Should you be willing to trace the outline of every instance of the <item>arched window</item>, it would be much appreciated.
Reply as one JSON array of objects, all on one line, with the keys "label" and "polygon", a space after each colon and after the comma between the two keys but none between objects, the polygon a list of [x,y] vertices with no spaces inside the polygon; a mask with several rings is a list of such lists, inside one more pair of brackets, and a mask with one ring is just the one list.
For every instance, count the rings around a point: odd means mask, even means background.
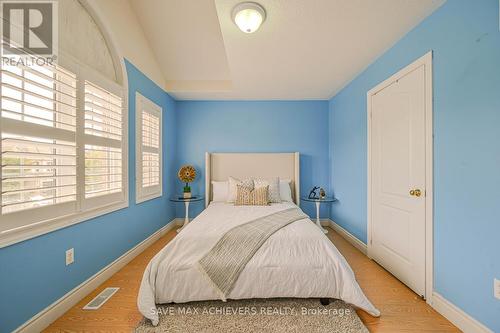
[{"label": "arched window", "polygon": [[5,245],[43,233],[124,207],[128,205],[127,142],[127,117],[122,65],[119,57],[85,7],[77,0],[58,1],[59,50],[56,63],[29,64],[21,62],[14,64],[1,61],[1,112],[0,125],[1,137],[0,202],[1,206],[0,245]]}]

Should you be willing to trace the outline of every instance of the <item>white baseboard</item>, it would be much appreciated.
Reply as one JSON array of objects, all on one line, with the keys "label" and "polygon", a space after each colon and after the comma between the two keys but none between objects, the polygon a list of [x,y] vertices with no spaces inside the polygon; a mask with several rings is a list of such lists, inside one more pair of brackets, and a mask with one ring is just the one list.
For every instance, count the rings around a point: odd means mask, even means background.
[{"label": "white baseboard", "polygon": [[[178,217],[174,218],[171,222],[175,224],[177,226],[182,226],[184,222],[184,218],[183,218]],[[188,219],[191,221],[192,219],[193,218]]]},{"label": "white baseboard", "polygon": [[157,240],[169,231],[183,222],[183,219],[174,219],[167,224],[105,267],[82,283],[67,293],[62,297],[50,305],[23,324],[17,328],[14,332],[40,332],[70,309],[82,299],[123,267]]},{"label": "white baseboard", "polygon": [[488,328],[484,325],[466,313],[461,309],[443,297],[443,296],[436,292],[433,293],[432,301],[430,305],[438,312],[446,318],[461,330],[465,333],[493,333],[493,331]]},{"label": "white baseboard", "polygon": [[330,219],[324,219],[321,223],[322,225],[329,226],[333,229],[352,245],[362,252],[363,254],[367,255],[367,245],[360,240],[345,229]]}]

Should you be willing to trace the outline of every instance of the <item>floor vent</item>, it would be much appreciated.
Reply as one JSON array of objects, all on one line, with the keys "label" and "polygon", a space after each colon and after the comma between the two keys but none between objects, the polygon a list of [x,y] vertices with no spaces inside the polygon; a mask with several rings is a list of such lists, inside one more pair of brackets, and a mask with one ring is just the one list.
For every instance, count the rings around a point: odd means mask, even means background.
[{"label": "floor vent", "polygon": [[96,310],[98,309],[114,295],[119,289],[120,288],[114,287],[110,287],[105,289],[86,305],[82,308],[85,310]]}]

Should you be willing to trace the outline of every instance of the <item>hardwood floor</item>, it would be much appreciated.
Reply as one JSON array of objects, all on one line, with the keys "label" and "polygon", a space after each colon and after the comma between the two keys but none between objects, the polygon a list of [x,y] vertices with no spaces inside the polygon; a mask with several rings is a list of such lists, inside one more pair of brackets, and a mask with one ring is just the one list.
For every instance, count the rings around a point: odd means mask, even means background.
[{"label": "hardwood floor", "polygon": [[[390,274],[374,262],[370,260],[330,228],[328,236],[347,260],[355,272],[358,281],[367,296],[382,313],[381,318],[374,318],[362,311],[357,311],[360,317],[371,332],[460,332],[457,328],[435,311],[414,293]],[[176,235],[176,230],[172,230],[137,257],[48,327],[44,332],[131,332],[142,318],[136,307],[136,299],[143,272],[150,259]],[[86,311],[81,308],[105,288],[112,286],[121,288],[101,309],[95,311]]]},{"label": "hardwood floor", "polygon": [[429,306],[425,301],[376,263],[368,258],[339,235],[329,228],[328,236],[350,264],[356,276],[357,281],[369,299],[381,312],[381,318],[374,318],[362,311],[356,311],[371,333],[372,332],[461,332],[455,326]]}]

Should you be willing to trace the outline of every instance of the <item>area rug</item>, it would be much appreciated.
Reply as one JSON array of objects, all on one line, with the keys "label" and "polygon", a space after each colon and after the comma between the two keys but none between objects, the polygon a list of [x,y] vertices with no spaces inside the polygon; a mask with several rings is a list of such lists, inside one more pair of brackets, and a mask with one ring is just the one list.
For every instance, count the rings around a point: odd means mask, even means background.
[{"label": "area rug", "polygon": [[368,333],[368,331],[356,313],[353,307],[339,300],[334,300],[327,306],[321,305],[319,299],[252,299],[250,300],[235,300],[226,302],[216,301],[193,302],[181,304],[166,304],[158,307],[160,321],[157,327],[152,326],[149,320],[143,319],[135,330],[136,333],[182,332],[187,333],[194,332],[198,333],[205,332],[209,333],[230,332],[309,332],[350,333]]}]

